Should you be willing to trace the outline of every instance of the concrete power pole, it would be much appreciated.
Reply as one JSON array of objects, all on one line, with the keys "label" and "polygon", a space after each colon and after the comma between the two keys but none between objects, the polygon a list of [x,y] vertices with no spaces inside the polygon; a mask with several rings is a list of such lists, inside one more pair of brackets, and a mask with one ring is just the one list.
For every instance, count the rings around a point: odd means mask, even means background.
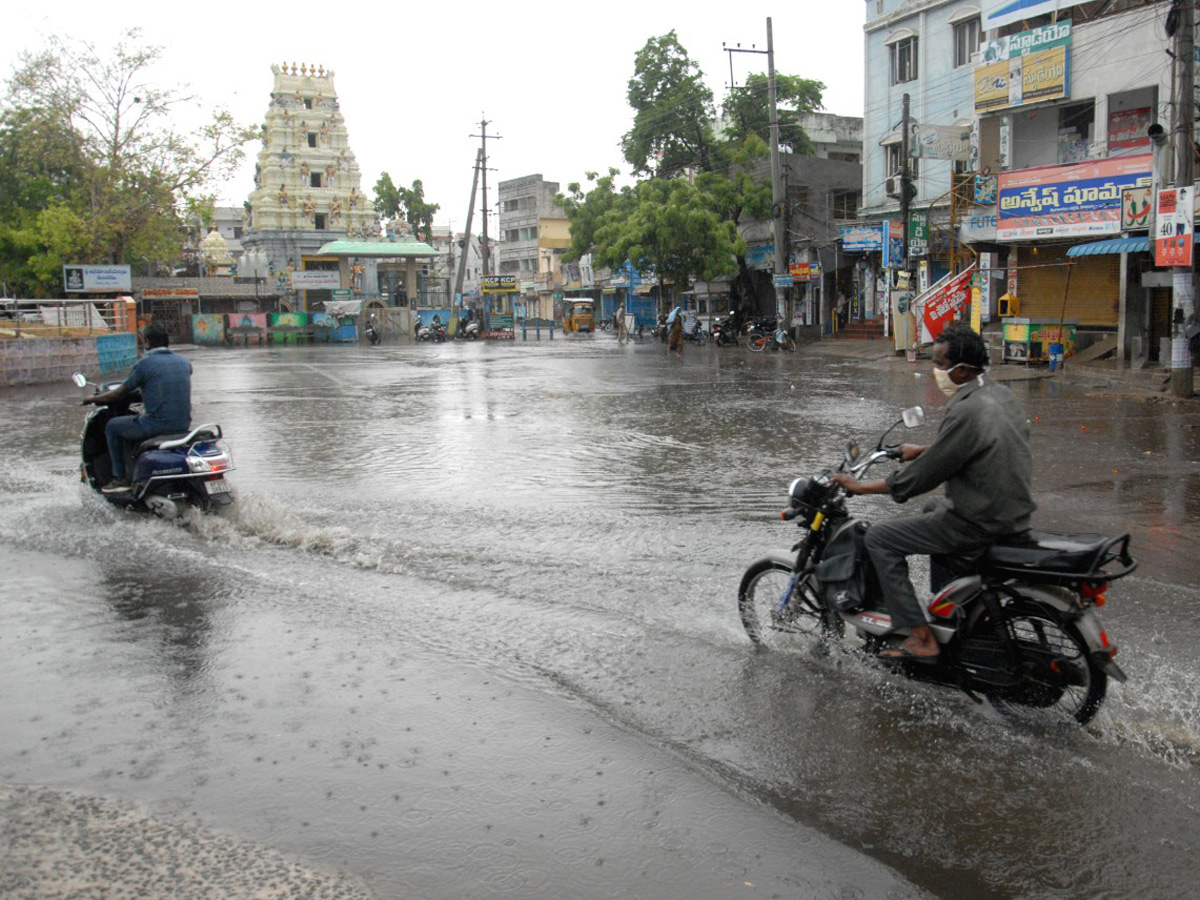
[{"label": "concrete power pole", "polygon": [[[482,223],[482,274],[486,276],[491,274],[490,263],[490,251],[488,235],[488,216],[487,183],[486,173],[487,169],[487,158],[486,145],[488,137],[486,128],[489,123],[486,119],[481,119],[481,134],[471,137],[480,137],[482,141],[480,153],[481,157],[480,167],[482,186],[482,204],[483,208]],[[499,139],[499,135],[494,135],[493,139]]]},{"label": "concrete power pole", "polygon": [[768,17],[766,21],[767,29],[767,50],[769,93],[769,126],[772,197],[775,290],[778,327],[790,329],[791,323],[788,314],[786,299],[787,288],[779,286],[780,277],[788,273],[786,226],[788,217],[786,199],[783,185],[777,105],[776,78],[773,49],[772,19]]},{"label": "concrete power pole", "polygon": [[[911,286],[911,269],[909,263],[910,231],[910,208],[911,200],[915,193],[912,189],[912,182],[910,154],[912,149],[910,138],[910,94],[904,93],[902,100],[900,191],[899,201],[903,241],[903,271],[910,273],[910,288]],[[884,237],[885,243],[888,237],[885,233]]]},{"label": "concrete power pole", "polygon": [[[1194,3],[1189,0],[1174,7],[1180,14],[1175,34],[1175,57],[1178,74],[1175,110],[1176,188],[1191,187],[1195,180],[1193,148],[1195,109],[1193,56],[1194,52]],[[1173,271],[1173,320],[1171,370],[1171,391],[1173,395],[1186,398],[1193,396],[1193,365],[1184,326],[1195,320],[1193,264],[1175,267]]]},{"label": "concrete power pole", "polygon": [[[483,165],[483,149],[477,151],[477,156],[466,223],[463,252],[460,258],[455,283],[454,294],[456,298],[461,296],[464,285],[466,265],[468,256],[468,246],[470,238],[475,204],[476,190]],[[451,234],[451,244],[453,245],[453,234]]]}]

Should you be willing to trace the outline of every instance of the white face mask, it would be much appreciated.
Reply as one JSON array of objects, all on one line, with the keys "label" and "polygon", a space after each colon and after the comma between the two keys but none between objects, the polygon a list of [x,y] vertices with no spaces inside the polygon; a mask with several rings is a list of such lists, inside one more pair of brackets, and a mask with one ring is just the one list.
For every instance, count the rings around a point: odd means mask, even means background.
[{"label": "white face mask", "polygon": [[944,370],[935,366],[933,372],[938,388],[948,397],[952,397],[963,385],[954,383],[950,376],[950,372],[962,365],[961,363]]}]

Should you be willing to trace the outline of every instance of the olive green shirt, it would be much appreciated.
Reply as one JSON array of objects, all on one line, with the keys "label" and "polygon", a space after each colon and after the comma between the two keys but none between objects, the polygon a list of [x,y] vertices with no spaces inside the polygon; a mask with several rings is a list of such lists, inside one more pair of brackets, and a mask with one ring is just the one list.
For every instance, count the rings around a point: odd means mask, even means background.
[{"label": "olive green shirt", "polygon": [[983,374],[960,387],[949,403],[937,436],[922,454],[886,478],[888,489],[895,500],[902,502],[945,484],[945,493],[951,508],[949,514],[978,530],[991,535],[1009,534],[1027,530],[1035,507],[1031,492],[1032,460],[1027,416],[1011,391]]}]

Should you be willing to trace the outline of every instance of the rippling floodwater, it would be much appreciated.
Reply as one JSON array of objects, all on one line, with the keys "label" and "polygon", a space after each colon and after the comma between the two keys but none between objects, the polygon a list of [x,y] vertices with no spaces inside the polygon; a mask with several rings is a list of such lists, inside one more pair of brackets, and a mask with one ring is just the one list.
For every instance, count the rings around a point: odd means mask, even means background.
[{"label": "rippling floodwater", "polygon": [[[879,895],[903,888],[785,824],[793,820],[892,867],[922,889],[947,897],[1192,896],[1199,871],[1196,821],[1200,726],[1196,625],[1200,418],[1192,411],[1059,382],[1014,382],[1034,426],[1040,525],[1063,530],[1131,530],[1142,569],[1113,589],[1103,616],[1131,683],[1114,686],[1092,730],[1019,728],[955,692],[908,683],[855,661],[754,653],[739,626],[734,602],[742,569],[770,547],[790,545],[795,530],[775,517],[790,478],[829,465],[848,436],[872,441],[904,405],[923,402],[933,414],[916,441],[933,436],[940,402],[930,379],[902,363],[859,363],[816,354],[750,355],[741,349],[687,348],[681,363],[650,343],[622,347],[603,337],[541,344],[194,351],[196,419],[222,422],[237,460],[238,516],[181,528],[116,512],[72,482],[80,414],[69,386],[7,391],[0,471],[0,556],[7,566],[4,715],[20,726],[0,741],[0,779],[125,794],[205,817],[369,876],[383,896],[723,896],[764,875],[780,897],[805,893],[784,860],[809,854],[838,861],[831,880]],[[621,734],[648,748],[639,762],[617,750]],[[687,809],[694,822],[669,822],[672,807]]]}]

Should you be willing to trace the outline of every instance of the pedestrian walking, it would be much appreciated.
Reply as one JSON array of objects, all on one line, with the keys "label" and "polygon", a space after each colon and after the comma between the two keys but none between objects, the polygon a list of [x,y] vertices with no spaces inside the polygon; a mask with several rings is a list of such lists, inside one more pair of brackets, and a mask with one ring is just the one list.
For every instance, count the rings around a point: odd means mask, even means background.
[{"label": "pedestrian walking", "polygon": [[673,319],[670,324],[668,338],[668,349],[675,352],[677,356],[682,357],[684,327],[682,311],[677,308],[673,314]]}]

